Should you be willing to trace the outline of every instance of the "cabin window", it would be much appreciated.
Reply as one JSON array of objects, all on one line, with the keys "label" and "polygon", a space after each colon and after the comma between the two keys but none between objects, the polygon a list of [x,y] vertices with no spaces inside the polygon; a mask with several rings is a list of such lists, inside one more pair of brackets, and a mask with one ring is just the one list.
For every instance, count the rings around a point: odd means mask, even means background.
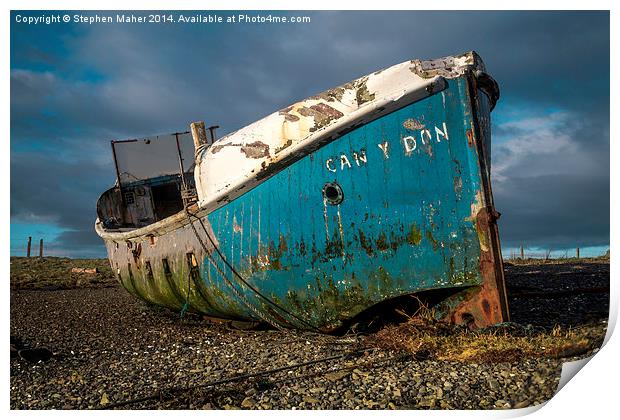
[{"label": "cabin window", "polygon": [[175,183],[170,183],[166,184],[151,187],[152,200],[155,208],[153,209],[158,220],[160,220],[175,214],[183,209],[183,201],[182,199],[179,185]]},{"label": "cabin window", "polygon": [[133,192],[132,191],[128,191],[124,193],[125,203],[128,205],[134,204],[135,202],[135,197]]}]

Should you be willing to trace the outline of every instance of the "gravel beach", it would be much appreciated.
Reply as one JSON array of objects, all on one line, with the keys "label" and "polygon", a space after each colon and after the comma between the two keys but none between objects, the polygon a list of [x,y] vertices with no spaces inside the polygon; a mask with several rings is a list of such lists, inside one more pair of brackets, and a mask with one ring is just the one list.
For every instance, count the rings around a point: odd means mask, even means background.
[{"label": "gravel beach", "polygon": [[[468,363],[430,358],[422,360],[414,355],[380,348],[367,349],[367,337],[357,336],[330,337],[307,332],[259,331],[234,330],[225,324],[213,324],[190,314],[181,319],[178,314],[149,306],[135,299],[117,285],[56,290],[11,290],[11,338],[22,346],[49,349],[55,354],[48,362],[31,363],[16,355],[10,361],[10,405],[12,409],[85,409],[104,408],[147,409],[489,409],[520,408],[545,402],[553,396],[558,384],[562,360],[526,357],[515,362],[487,363]],[[506,269],[513,322],[543,327],[588,325],[596,342],[604,336],[608,309],[609,263],[510,265]],[[277,368],[284,368],[272,374],[227,381],[213,386],[204,386],[214,381]],[[338,355],[332,360],[299,367],[295,364]],[[128,404],[122,402],[145,399]]]}]

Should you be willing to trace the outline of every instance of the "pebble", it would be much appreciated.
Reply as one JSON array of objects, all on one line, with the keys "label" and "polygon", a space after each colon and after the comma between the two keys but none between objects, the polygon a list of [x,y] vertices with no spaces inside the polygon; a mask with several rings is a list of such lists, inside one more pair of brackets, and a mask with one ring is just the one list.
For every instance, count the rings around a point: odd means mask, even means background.
[{"label": "pebble", "polygon": [[[190,313],[181,319],[179,314],[144,304],[117,286],[108,288],[47,291],[11,290],[10,333],[34,348],[47,348],[55,354],[48,362],[31,363],[16,356],[10,359],[10,409],[88,409],[154,394],[167,388],[194,386],[236,375],[281,367],[340,353],[360,345],[360,338],[351,336],[348,344],[328,344],[334,337],[318,340],[315,334],[302,332],[291,333],[276,331],[241,331],[210,323]],[[344,359],[298,369],[290,369],[265,377],[257,377],[213,387],[202,388],[120,408],[135,409],[388,409],[490,409],[521,408],[545,402],[555,394],[561,370],[561,361],[528,358],[512,363],[464,363],[442,360],[400,360],[387,363],[385,359],[396,354],[390,351],[370,351],[356,359]],[[526,303],[511,305],[511,313],[516,320],[528,319],[532,307]],[[571,312],[567,309],[562,309],[562,321]]]}]

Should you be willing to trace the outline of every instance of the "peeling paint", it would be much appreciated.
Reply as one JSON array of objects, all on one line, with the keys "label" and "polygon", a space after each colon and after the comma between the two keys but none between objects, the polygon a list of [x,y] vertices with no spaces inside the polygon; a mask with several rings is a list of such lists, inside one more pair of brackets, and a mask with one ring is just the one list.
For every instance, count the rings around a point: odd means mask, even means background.
[{"label": "peeling paint", "polygon": [[418,245],[421,243],[422,237],[421,232],[417,225],[415,223],[411,225],[409,233],[407,235],[407,242],[412,245]]},{"label": "peeling paint", "polygon": [[341,101],[345,92],[345,89],[350,89],[350,87],[341,86],[341,87],[333,88],[318,94],[314,96],[310,97],[310,99],[323,100],[330,102]]},{"label": "peeling paint", "polygon": [[240,148],[240,152],[244,153],[247,158],[257,159],[269,156],[269,145],[266,144],[260,141],[254,141],[256,142],[246,144]]},{"label": "peeling paint", "polygon": [[341,118],[344,114],[328,105],[323,103],[319,103],[308,107],[301,107],[296,111],[301,115],[307,117],[314,117],[314,126],[308,130],[311,132],[316,131],[329,124],[334,120]]},{"label": "peeling paint", "polygon": [[417,130],[424,129],[425,125],[413,118],[409,118],[403,122],[403,126],[404,128],[412,131]]},{"label": "peeling paint", "polygon": [[375,93],[371,93],[368,89],[366,82],[367,82],[367,79],[362,79],[359,84],[356,91],[356,98],[358,106],[360,106],[375,99]]},{"label": "peeling paint", "polygon": [[276,148],[275,152],[276,154],[284,150],[288,147],[292,145],[293,141],[292,139],[287,139],[285,143],[280,147]]},{"label": "peeling paint", "polygon": [[290,112],[293,108],[293,106],[290,106],[286,108],[279,111],[278,114],[284,116],[286,121],[292,122],[296,122],[300,120],[300,118],[294,114],[290,114]]}]

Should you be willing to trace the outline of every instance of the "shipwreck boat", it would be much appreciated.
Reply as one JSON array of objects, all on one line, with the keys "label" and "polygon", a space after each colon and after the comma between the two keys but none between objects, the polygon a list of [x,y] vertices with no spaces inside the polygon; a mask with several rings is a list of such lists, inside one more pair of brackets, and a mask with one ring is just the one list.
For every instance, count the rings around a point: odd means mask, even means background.
[{"label": "shipwreck boat", "polygon": [[140,299],[176,310],[186,310],[216,318],[265,322],[280,327],[333,332],[372,308],[394,308],[391,302],[414,295],[426,297],[436,318],[477,327],[509,320],[499,239],[490,181],[490,113],[499,97],[498,87],[475,52],[428,61],[412,60],[378,71],[296,103],[217,140],[212,126],[208,135],[203,122],[191,123],[191,132],[112,143],[118,182],[98,199],[96,230],[106,243],[109,260],[123,287]]}]

